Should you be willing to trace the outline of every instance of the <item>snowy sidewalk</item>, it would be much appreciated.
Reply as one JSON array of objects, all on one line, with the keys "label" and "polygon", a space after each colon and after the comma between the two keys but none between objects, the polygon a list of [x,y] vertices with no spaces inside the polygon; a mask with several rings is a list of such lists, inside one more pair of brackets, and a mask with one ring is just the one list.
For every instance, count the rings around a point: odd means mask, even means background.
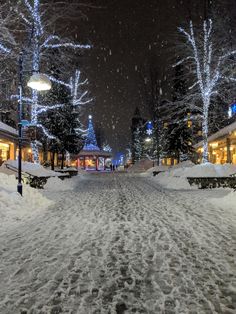
[{"label": "snowy sidewalk", "polygon": [[203,191],[181,192],[161,190],[152,180],[137,175],[117,174],[90,174],[78,180],[76,190],[61,192],[57,196],[57,203],[47,211],[19,226],[17,230],[11,230],[0,241],[0,314],[30,313],[35,314],[75,313],[79,314],[100,313],[161,313],[165,314],[178,313],[204,314],[213,313],[236,313],[236,266],[235,262],[236,238],[235,215],[213,207],[204,201],[207,194]]}]

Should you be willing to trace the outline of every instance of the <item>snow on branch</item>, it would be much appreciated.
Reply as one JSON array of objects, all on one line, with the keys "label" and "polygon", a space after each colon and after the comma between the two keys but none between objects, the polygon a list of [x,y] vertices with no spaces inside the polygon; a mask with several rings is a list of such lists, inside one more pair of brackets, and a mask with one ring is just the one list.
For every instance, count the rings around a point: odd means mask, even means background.
[{"label": "snow on branch", "polygon": [[37,109],[37,113],[40,114],[44,112],[46,112],[50,110],[54,110],[55,109],[64,107],[65,104],[56,104],[54,105],[50,105],[46,106],[42,105],[38,105]]},{"label": "snow on branch", "polygon": [[43,132],[46,136],[47,138],[52,139],[56,139],[54,138],[56,137],[49,133],[49,132],[43,125],[38,123],[37,125],[36,123],[36,127],[41,128]]},{"label": "snow on branch", "polygon": [[61,40],[59,36],[54,35],[50,35],[44,42],[41,46],[41,48],[66,48],[81,49],[90,49],[91,47],[91,45],[87,45],[77,44],[69,42],[62,43],[60,42]]},{"label": "snow on branch", "polygon": [[80,91],[80,87],[88,83],[88,81],[87,79],[81,82],[80,80],[81,78],[81,72],[78,70],[76,70],[74,77],[71,77],[70,81],[70,85],[71,95],[73,99],[73,105],[75,106],[84,105],[90,103],[92,100],[93,99],[83,100],[87,95],[88,93],[88,91],[82,92]]},{"label": "snow on branch", "polygon": [[179,61],[172,66],[172,67],[176,67],[187,61],[191,59],[194,59],[194,57],[190,56],[187,57]]},{"label": "snow on branch", "polygon": [[2,44],[0,44],[0,52],[4,54],[8,54],[11,53],[11,49],[9,49]]},{"label": "snow on branch", "polygon": [[33,8],[30,4],[28,0],[24,0],[24,2],[27,8],[32,15],[34,12]]},{"label": "snow on branch", "polygon": [[43,75],[46,75],[50,80],[51,81],[57,83],[57,84],[65,86],[69,88],[71,87],[71,85],[61,80],[55,78],[55,77],[45,74]]},{"label": "snow on branch", "polygon": [[54,48],[52,49],[59,48],[64,48],[81,49],[90,49],[91,47],[90,45],[86,45],[70,43],[57,43],[53,44],[45,44],[44,47],[49,48]]},{"label": "snow on branch", "polygon": [[[33,103],[33,102],[32,98],[26,97],[22,97],[22,99],[20,99],[24,102],[31,103]],[[19,100],[19,95],[11,95],[11,99],[14,100],[14,99]]]}]

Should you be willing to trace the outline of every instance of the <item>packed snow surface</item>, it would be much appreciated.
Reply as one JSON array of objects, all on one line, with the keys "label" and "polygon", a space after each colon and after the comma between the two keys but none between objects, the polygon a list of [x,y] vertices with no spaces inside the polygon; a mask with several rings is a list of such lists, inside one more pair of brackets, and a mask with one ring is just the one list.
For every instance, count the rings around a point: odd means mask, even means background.
[{"label": "packed snow surface", "polygon": [[45,197],[37,190],[32,188],[27,185],[23,185],[23,198],[17,192],[17,181],[14,175],[9,176],[0,172],[0,230],[2,233],[3,229],[8,229],[12,224],[14,225],[17,223],[24,221],[24,219],[34,217],[38,215],[41,211],[46,209],[48,206],[52,205],[53,202]]},{"label": "packed snow surface", "polygon": [[48,179],[46,184],[44,185],[44,189],[50,191],[55,191],[57,192],[62,191],[73,190],[74,186],[74,180],[70,179],[66,179],[62,180],[57,177],[52,177]]},{"label": "packed snow surface", "polygon": [[[34,176],[47,177],[53,177],[62,176],[64,175],[58,172],[55,172],[42,166],[42,165],[29,162],[22,162],[22,172],[24,172],[30,174]],[[5,172],[10,170],[11,172],[11,169],[16,170],[18,169],[18,161],[16,160],[9,160],[5,162],[4,162],[0,169],[0,171]]]},{"label": "packed snow surface", "polygon": [[[4,236],[0,237],[0,252],[1,256],[0,273],[0,314],[22,313],[35,314],[61,313],[65,314],[114,313],[180,314],[235,313],[236,307],[235,255],[236,251],[235,211],[225,211],[207,202],[210,191],[165,191],[149,177],[131,174],[108,173],[90,174],[73,179],[77,180],[75,190],[58,193],[57,203],[46,211],[39,213],[34,219],[26,221],[17,228],[9,228]],[[210,192],[215,197],[224,196],[226,192],[221,190],[216,193]]]}]

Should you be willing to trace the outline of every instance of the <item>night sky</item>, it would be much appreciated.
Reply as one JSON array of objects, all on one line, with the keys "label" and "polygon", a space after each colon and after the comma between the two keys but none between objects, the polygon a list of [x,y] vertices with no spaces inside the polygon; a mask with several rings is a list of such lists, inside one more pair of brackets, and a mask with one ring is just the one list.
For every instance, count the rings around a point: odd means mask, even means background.
[{"label": "night sky", "polygon": [[94,99],[93,106],[89,109],[94,118],[95,125],[103,131],[105,138],[115,151],[124,150],[129,144],[131,135],[129,127],[136,105],[140,108],[144,117],[148,118],[148,109],[145,105],[143,94],[143,86],[140,73],[146,60],[152,55],[156,56],[161,81],[167,73],[167,79],[163,86],[164,92],[168,90],[168,86],[172,83],[168,81],[168,77],[171,73],[170,55],[173,53],[175,40],[177,35],[177,26],[186,24],[190,13],[199,20],[204,14],[204,5],[205,1],[177,0],[102,0],[95,3],[103,8],[87,10],[88,21],[78,21],[75,32],[80,40],[89,41],[93,44],[93,49],[81,58],[81,66],[90,82],[89,88]]}]

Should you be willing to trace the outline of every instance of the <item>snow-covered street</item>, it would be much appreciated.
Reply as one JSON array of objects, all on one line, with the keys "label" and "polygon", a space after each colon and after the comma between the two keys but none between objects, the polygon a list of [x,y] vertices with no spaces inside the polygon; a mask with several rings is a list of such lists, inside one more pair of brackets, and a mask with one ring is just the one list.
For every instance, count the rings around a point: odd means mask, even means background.
[{"label": "snow-covered street", "polygon": [[198,191],[171,191],[163,190],[148,177],[132,174],[103,173],[78,176],[74,190],[46,193],[57,202],[34,218],[19,223],[15,229],[1,230],[0,247],[0,314],[77,313],[81,314],[96,313],[189,313],[194,314],[226,313],[236,313],[236,214],[210,205],[206,200],[210,192]]}]

